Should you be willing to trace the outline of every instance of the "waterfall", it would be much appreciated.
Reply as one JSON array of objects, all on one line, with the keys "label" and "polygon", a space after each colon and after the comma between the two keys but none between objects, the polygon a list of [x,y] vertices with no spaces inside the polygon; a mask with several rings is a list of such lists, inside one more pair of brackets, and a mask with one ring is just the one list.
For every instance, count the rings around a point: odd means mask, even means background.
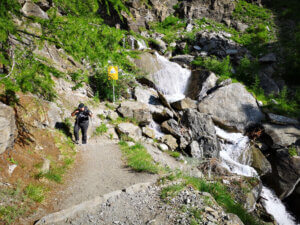
[{"label": "waterfall", "polygon": [[[215,127],[217,135],[221,140],[221,149],[220,156],[222,161],[222,165],[226,168],[231,172],[240,175],[251,177],[258,177],[258,175],[254,168],[253,168],[246,164],[249,162],[249,157],[245,157],[245,153],[249,147],[249,138],[239,133],[229,133],[223,130],[218,127]],[[267,188],[268,187],[263,186],[261,195],[263,204],[267,212],[273,216],[279,225],[296,225],[295,220],[287,211],[284,205],[274,192]]]},{"label": "waterfall", "polygon": [[162,69],[153,74],[153,79],[154,79],[158,89],[164,94],[167,100],[171,103],[185,98],[184,94],[187,87],[188,81],[191,75],[191,71],[182,67],[178,64],[170,61],[164,57],[156,53],[157,59],[162,68]]}]

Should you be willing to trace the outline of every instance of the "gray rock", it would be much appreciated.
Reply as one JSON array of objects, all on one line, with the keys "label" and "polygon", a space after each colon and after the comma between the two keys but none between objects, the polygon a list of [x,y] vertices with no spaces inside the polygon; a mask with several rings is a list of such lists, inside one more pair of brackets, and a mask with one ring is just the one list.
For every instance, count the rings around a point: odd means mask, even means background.
[{"label": "gray rock", "polygon": [[270,53],[264,56],[259,59],[259,62],[266,63],[270,63],[275,62],[277,61],[276,56],[274,53]]},{"label": "gray rock", "polygon": [[264,73],[265,72],[260,71],[259,73],[260,85],[263,89],[265,93],[265,94],[269,95],[271,94],[275,94],[273,95],[279,94],[280,90],[280,89],[276,83],[271,77]]},{"label": "gray rock", "polygon": [[207,96],[207,92],[216,86],[216,85],[218,78],[214,73],[208,71],[198,70],[197,71],[193,71],[187,88],[186,95],[192,99],[200,101],[205,97]]},{"label": "gray rock", "polygon": [[260,176],[262,176],[264,175],[272,172],[272,167],[270,163],[267,159],[257,147],[256,149],[253,145],[251,149],[252,153],[252,160],[251,166],[257,171]]},{"label": "gray rock", "polygon": [[133,118],[137,120],[141,125],[146,125],[150,123],[152,119],[148,105],[147,105],[143,103],[132,101],[124,101],[124,103],[123,101],[118,109],[117,109],[120,114],[124,117],[129,118]]},{"label": "gray rock", "polygon": [[167,121],[166,121],[161,124],[161,128],[162,132],[167,133],[165,134],[170,134],[177,138],[180,138],[182,135],[181,131],[181,127],[179,125],[176,120],[172,119],[171,119]]},{"label": "gray rock", "polygon": [[190,65],[193,60],[194,60],[195,56],[189,55],[177,55],[173,57],[170,60],[170,61],[175,62],[181,65],[182,66]]},{"label": "gray rock", "polygon": [[49,109],[47,115],[48,113],[48,123],[47,125],[51,128],[56,128],[57,123],[61,123],[62,121],[62,117],[63,113],[62,111],[55,103],[51,102],[49,104]]},{"label": "gray rock", "polygon": [[0,154],[1,154],[6,151],[7,148],[9,148],[13,147],[16,133],[16,127],[15,116],[13,108],[10,107],[0,102]]},{"label": "gray rock", "polygon": [[139,141],[142,137],[142,133],[141,129],[137,126],[132,124],[133,123],[120,123],[116,128],[117,131],[119,135],[125,135],[131,138],[136,141]]},{"label": "gray rock", "polygon": [[190,130],[192,139],[198,142],[200,149],[203,153],[203,156],[207,158],[217,157],[218,158],[219,157],[220,145],[216,135],[216,133],[214,125],[210,116],[207,115],[191,109],[186,109],[188,110],[185,110],[181,120],[182,124]]},{"label": "gray rock", "polygon": [[229,221],[228,220],[227,225],[244,225],[244,224],[238,216],[234,214],[230,213],[228,213]]},{"label": "gray rock", "polygon": [[272,138],[273,142],[273,144],[280,146],[285,147],[289,146],[293,144],[298,140],[300,139],[300,129],[297,128],[291,125],[285,125],[267,124],[263,124],[264,129],[266,134],[270,136]]},{"label": "gray rock", "polygon": [[45,12],[37,5],[30,1],[26,1],[26,2],[23,7],[22,9],[22,13],[23,12],[25,16],[31,16],[38,17],[44,19],[49,19],[49,18],[46,12]]},{"label": "gray rock", "polygon": [[172,150],[176,150],[178,146],[176,138],[175,138],[171,135],[164,135],[161,139],[161,141],[165,144]]},{"label": "gray rock", "polygon": [[200,102],[198,106],[199,112],[204,113],[210,114],[215,122],[230,129],[237,130],[242,132],[246,129],[248,125],[253,124],[259,123],[265,118],[263,114],[257,104],[256,100],[246,89],[242,84],[238,83],[234,83],[227,86],[218,89]]},{"label": "gray rock", "polygon": [[142,130],[143,134],[148,137],[152,139],[154,139],[156,137],[155,130],[151,129],[153,128],[147,127],[143,127]]},{"label": "gray rock", "polygon": [[163,152],[168,150],[169,149],[167,145],[162,143],[161,142],[158,146],[161,151],[163,151]]},{"label": "gray rock", "polygon": [[278,115],[272,113],[268,113],[267,115],[269,120],[271,120],[269,121],[275,124],[282,125],[298,125],[299,123],[299,121],[295,119],[289,118],[284,116]]},{"label": "gray rock", "polygon": [[189,147],[190,149],[190,153],[193,158],[195,158],[202,159],[203,157],[203,149],[201,148],[200,147],[198,142],[197,141],[193,141],[190,145]]},{"label": "gray rock", "polygon": [[196,104],[197,102],[189,98],[185,98],[185,99],[175,102],[171,104],[172,107],[178,110],[191,109],[195,109],[197,108],[197,104]]}]

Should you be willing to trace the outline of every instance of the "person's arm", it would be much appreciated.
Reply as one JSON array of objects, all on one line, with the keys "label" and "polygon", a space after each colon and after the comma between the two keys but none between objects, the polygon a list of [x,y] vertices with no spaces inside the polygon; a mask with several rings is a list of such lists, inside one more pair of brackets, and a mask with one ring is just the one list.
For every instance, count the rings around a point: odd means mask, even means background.
[{"label": "person's arm", "polygon": [[79,111],[77,108],[71,115],[72,117],[76,115]]},{"label": "person's arm", "polygon": [[93,116],[93,113],[89,110],[89,115],[92,119]]}]

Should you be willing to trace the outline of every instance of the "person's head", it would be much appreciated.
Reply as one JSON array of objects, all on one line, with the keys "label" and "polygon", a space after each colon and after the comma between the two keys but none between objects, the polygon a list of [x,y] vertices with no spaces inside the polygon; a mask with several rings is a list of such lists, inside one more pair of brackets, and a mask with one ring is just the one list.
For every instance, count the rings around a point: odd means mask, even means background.
[{"label": "person's head", "polygon": [[78,107],[78,108],[80,111],[84,111],[85,108],[83,107],[85,107],[83,103],[80,103]]}]

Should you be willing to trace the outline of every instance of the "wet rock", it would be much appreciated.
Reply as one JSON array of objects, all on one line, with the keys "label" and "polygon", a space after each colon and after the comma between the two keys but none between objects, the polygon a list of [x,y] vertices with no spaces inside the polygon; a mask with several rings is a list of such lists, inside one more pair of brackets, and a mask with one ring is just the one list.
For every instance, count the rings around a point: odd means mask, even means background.
[{"label": "wet rock", "polygon": [[264,129],[266,134],[269,135],[272,139],[274,145],[282,146],[285,147],[289,146],[293,144],[298,140],[300,139],[300,129],[297,128],[291,125],[285,125],[267,124],[263,124]]},{"label": "wet rock", "polygon": [[141,129],[137,126],[132,124],[133,123],[120,123],[116,128],[118,134],[121,135],[125,135],[135,140],[136,141],[140,140],[142,137],[142,133]]},{"label": "wet rock", "polygon": [[220,145],[218,140],[216,134],[215,128],[213,123],[211,117],[206,114],[200,113],[197,111],[192,109],[188,109],[186,110],[185,110],[183,115],[181,121],[184,126],[190,130],[192,139],[198,142],[200,148],[203,153],[203,156],[207,158],[217,157],[218,158],[219,157]]},{"label": "wet rock", "polygon": [[9,148],[13,147],[15,139],[16,131],[16,127],[15,116],[13,108],[10,107],[0,102],[0,154],[1,154],[6,151],[7,148]]},{"label": "wet rock", "polygon": [[37,5],[30,1],[26,1],[22,9],[22,11],[24,14],[26,16],[31,17],[29,16],[38,17],[42,19],[49,19],[49,18],[46,12],[45,12]]},{"label": "wet rock", "polygon": [[141,125],[146,125],[150,123],[152,118],[148,105],[147,105],[143,103],[131,101],[123,101],[120,106],[117,110],[123,117],[129,118],[133,118],[137,120],[140,124]]},{"label": "wet rock", "polygon": [[262,176],[264,175],[272,172],[272,167],[270,163],[267,159],[262,153],[260,150],[253,146],[251,147],[252,155],[252,161],[251,166],[257,171],[260,176]]},{"label": "wet rock", "polygon": [[186,95],[192,99],[199,101],[200,101],[205,97],[207,96],[208,91],[215,87],[217,83],[218,77],[213,73],[209,71],[197,70],[198,71],[193,71],[188,85]]},{"label": "wet rock", "polygon": [[162,142],[168,146],[169,146],[170,149],[173,150],[177,149],[178,146],[176,138],[175,138],[171,135],[164,135],[161,139]]},{"label": "wet rock", "polygon": [[172,107],[178,110],[191,109],[196,109],[197,107],[196,101],[193,100],[189,98],[185,98],[185,99],[175,102],[171,104]]},{"label": "wet rock", "polygon": [[267,116],[269,121],[272,123],[280,125],[298,125],[299,123],[299,121],[295,119],[289,118],[284,116],[278,115],[272,113],[268,113]]},{"label": "wet rock", "polygon": [[255,209],[256,203],[257,201],[260,196],[262,189],[262,183],[260,182],[255,186],[253,187],[251,191],[246,194],[246,197],[244,207],[248,210],[246,211],[251,212]]},{"label": "wet rock", "polygon": [[234,83],[227,86],[218,89],[200,102],[198,106],[199,112],[209,114],[211,115],[214,122],[230,129],[237,130],[243,132],[248,125],[259,123],[265,118],[258,105],[255,98],[250,94],[242,84],[238,83]]}]

